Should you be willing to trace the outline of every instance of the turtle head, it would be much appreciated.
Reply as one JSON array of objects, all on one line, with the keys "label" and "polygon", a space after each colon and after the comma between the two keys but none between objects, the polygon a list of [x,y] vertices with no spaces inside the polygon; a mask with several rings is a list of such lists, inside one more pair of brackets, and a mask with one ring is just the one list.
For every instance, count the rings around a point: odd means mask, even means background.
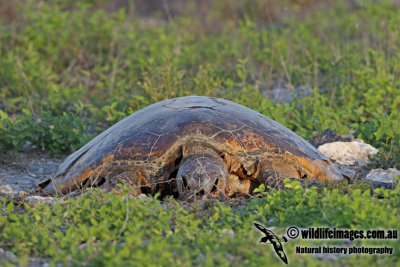
[{"label": "turtle head", "polygon": [[222,160],[215,151],[206,151],[202,150],[201,153],[197,153],[184,156],[184,157],[177,173],[177,184],[180,198],[183,199],[221,198],[223,198],[227,179],[227,172],[224,164]]}]

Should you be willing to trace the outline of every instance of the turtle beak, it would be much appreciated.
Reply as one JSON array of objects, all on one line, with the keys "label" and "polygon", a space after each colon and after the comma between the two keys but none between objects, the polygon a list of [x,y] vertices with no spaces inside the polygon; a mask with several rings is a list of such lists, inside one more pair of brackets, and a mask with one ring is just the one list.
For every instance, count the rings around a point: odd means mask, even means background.
[{"label": "turtle beak", "polygon": [[183,175],[180,178],[181,185],[183,190],[182,190],[186,195],[190,195],[196,198],[206,198],[207,196],[211,196],[215,194],[217,192],[218,188],[219,178],[215,178],[215,179],[207,177],[204,180],[204,177],[197,176],[193,177],[188,177]]},{"label": "turtle beak", "polygon": [[224,196],[227,177],[226,169],[221,159],[219,158],[215,158],[210,155],[191,155],[184,159],[178,171],[177,178],[177,183],[179,194],[181,199],[193,199],[214,198],[218,198]]}]

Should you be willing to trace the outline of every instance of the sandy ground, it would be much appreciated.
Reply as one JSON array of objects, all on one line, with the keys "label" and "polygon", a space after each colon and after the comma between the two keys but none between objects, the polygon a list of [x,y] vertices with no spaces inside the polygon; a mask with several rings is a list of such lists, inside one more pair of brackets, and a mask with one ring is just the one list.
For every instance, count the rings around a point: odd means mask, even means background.
[{"label": "sandy ground", "polygon": [[36,189],[38,182],[52,175],[56,170],[59,164],[63,161],[64,157],[54,157],[49,154],[36,151],[32,151],[31,153],[20,153],[16,155],[12,155],[0,154],[0,192],[8,194],[18,194],[20,191],[29,192]]}]

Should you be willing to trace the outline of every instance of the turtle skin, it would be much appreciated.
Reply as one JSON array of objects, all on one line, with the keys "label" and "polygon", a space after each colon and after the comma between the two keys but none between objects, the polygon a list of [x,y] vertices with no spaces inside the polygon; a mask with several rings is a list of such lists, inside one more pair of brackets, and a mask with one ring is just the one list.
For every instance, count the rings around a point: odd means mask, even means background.
[{"label": "turtle skin", "polygon": [[91,141],[65,159],[51,179],[41,183],[43,190],[49,193],[63,193],[83,187],[94,186],[114,187],[117,183],[125,183],[139,189],[139,193],[156,193],[168,189],[176,192],[176,178],[180,165],[190,156],[201,154],[203,158],[208,156],[225,169],[219,172],[227,176],[220,190],[227,196],[249,194],[255,186],[284,177],[336,181],[343,179],[331,161],[306,141],[289,129],[273,120],[249,108],[227,100],[210,97],[196,96],[189,96],[166,100],[153,104],[134,113],[120,121],[100,134]]}]

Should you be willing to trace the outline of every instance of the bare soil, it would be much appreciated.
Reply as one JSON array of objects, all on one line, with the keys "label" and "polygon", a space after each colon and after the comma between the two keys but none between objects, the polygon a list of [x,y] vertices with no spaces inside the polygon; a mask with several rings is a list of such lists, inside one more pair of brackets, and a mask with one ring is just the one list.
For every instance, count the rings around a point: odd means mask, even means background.
[{"label": "bare soil", "polygon": [[21,153],[14,155],[0,154],[0,193],[10,194],[14,195],[23,192],[29,192],[36,189],[39,182],[51,176],[56,170],[58,166],[63,160],[66,157],[56,157],[40,151],[33,151],[29,153]]}]

